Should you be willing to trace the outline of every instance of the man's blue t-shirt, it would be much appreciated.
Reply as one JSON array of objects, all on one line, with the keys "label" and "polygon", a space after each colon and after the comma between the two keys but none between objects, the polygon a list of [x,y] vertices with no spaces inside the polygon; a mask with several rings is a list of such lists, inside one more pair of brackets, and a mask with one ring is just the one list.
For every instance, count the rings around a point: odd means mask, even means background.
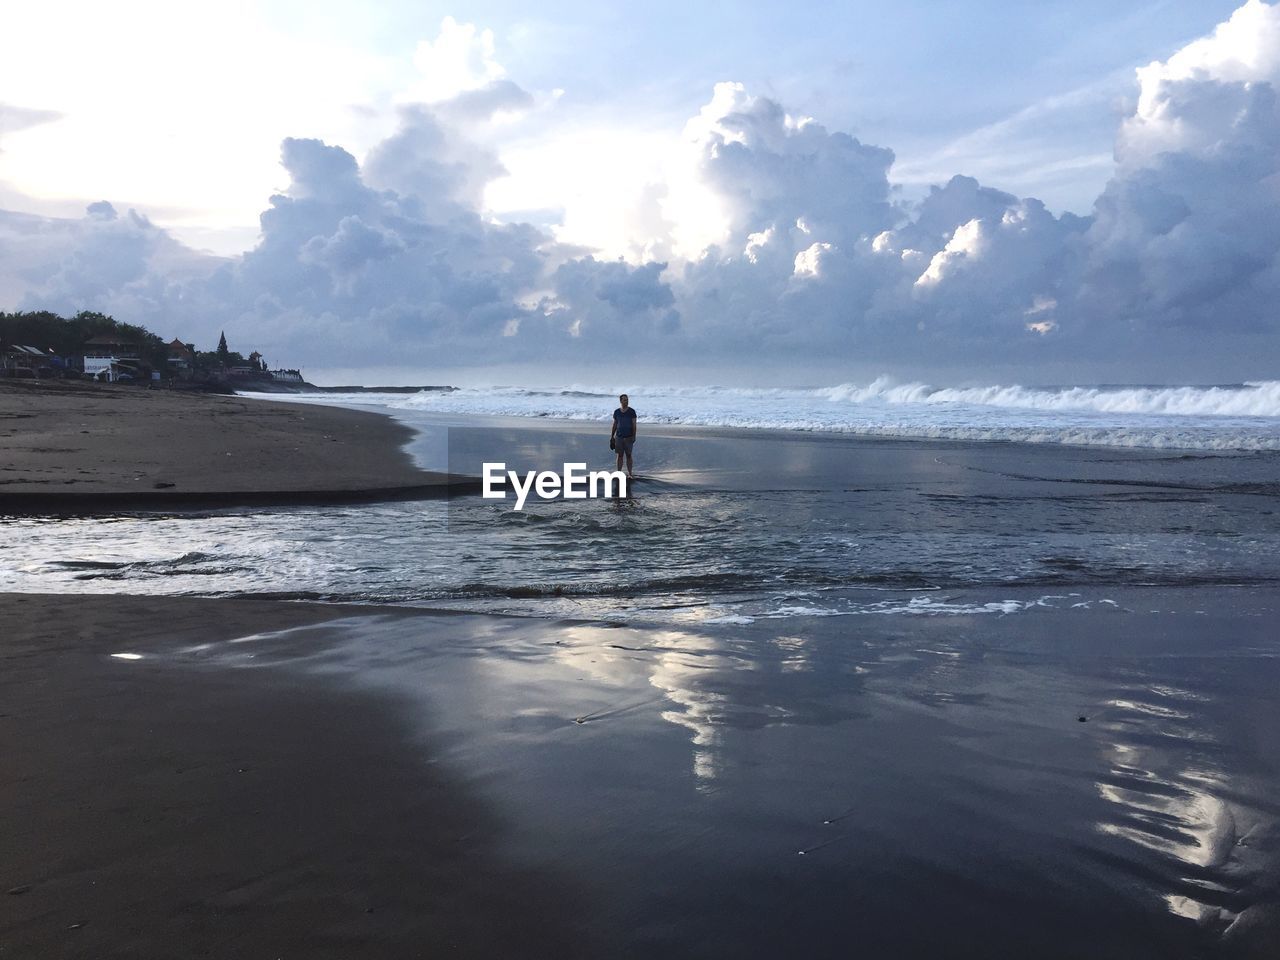
[{"label": "man's blue t-shirt", "polygon": [[635,409],[630,407],[625,411],[620,408],[616,409],[613,414],[614,421],[617,426],[616,436],[620,438],[634,437],[637,415]]}]

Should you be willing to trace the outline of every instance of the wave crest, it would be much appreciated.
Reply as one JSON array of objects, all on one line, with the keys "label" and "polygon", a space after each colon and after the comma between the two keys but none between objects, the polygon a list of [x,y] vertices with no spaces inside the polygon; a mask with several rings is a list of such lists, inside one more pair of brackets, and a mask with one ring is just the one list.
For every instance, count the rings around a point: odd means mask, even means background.
[{"label": "wave crest", "polygon": [[1030,388],[1017,385],[997,385],[959,388],[935,387],[920,383],[895,384],[890,378],[882,377],[865,386],[846,384],[819,389],[818,393],[833,401],[859,404],[879,401],[892,404],[949,404],[1051,411],[1076,411],[1184,416],[1280,417],[1280,381],[1260,381],[1228,386],[1124,387],[1100,387]]},{"label": "wave crest", "polygon": [[[866,384],[847,383],[819,388],[762,388],[719,386],[627,386],[638,411],[647,423],[729,428],[828,432],[880,437],[1208,450],[1280,450],[1280,379],[1219,386],[1095,386],[1029,387],[1015,384],[945,387],[881,377]],[[361,402],[401,409],[445,413],[608,422],[617,391],[592,385],[573,384],[549,390],[507,386],[412,394],[365,394]],[[333,402],[327,395],[312,395],[305,399]]]}]

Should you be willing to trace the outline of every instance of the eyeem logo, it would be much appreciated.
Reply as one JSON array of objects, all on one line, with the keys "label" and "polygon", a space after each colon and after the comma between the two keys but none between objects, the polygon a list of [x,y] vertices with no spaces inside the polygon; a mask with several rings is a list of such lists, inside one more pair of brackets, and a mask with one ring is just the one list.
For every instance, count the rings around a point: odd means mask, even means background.
[{"label": "eyeem logo", "polygon": [[560,497],[566,499],[627,497],[627,476],[621,471],[587,471],[585,463],[564,463],[562,475],[552,471],[528,471],[522,479],[516,471],[506,469],[506,462],[484,462],[482,498],[493,499],[506,499],[508,481],[516,494],[515,511],[521,511],[530,492],[535,491],[540,498],[553,499]]}]

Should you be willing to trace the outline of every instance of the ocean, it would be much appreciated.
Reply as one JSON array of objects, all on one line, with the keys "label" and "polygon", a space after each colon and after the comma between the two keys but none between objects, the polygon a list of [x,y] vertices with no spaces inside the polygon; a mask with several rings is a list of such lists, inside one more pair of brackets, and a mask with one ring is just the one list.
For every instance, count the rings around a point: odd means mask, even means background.
[{"label": "ocean", "polygon": [[[836,433],[855,436],[1018,442],[1167,449],[1280,450],[1280,381],[1213,386],[1084,386],[1037,388],[1018,386],[933,387],[919,382],[901,383],[884,376],[866,385],[846,384],[820,388],[778,388],[626,386],[647,423]],[[360,401],[405,414],[424,412],[607,421],[619,389],[576,385],[559,388],[488,387],[413,394],[365,394]],[[300,397],[326,403],[326,394]]]}]

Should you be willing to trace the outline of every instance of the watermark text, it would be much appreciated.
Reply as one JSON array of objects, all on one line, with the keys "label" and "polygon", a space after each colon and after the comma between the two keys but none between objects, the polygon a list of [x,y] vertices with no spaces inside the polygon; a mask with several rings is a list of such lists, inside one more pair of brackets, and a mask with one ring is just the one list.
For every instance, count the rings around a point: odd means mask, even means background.
[{"label": "watermark text", "polygon": [[585,463],[563,463],[563,472],[545,471],[527,471],[522,478],[518,471],[508,470],[505,462],[484,462],[482,496],[487,499],[507,499],[509,486],[514,490],[516,499],[514,510],[521,511],[530,492],[535,492],[541,499],[574,499],[627,497],[627,475],[621,471],[588,471]]}]

